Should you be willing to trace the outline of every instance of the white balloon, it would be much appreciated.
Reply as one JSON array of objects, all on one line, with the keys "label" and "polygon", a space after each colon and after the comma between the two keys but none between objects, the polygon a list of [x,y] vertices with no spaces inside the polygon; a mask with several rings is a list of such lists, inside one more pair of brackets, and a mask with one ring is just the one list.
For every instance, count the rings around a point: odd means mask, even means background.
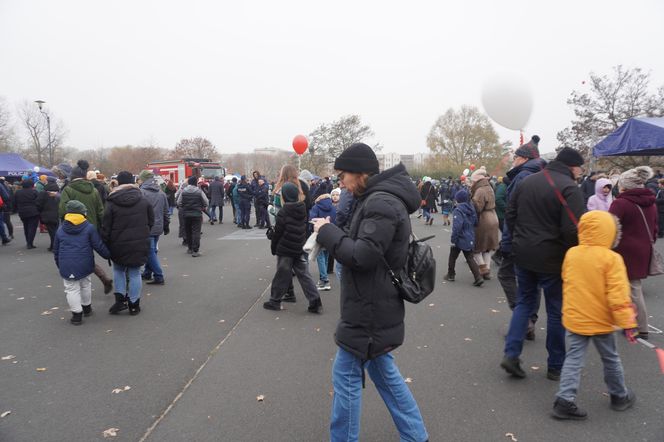
[{"label": "white balloon", "polygon": [[524,129],[530,117],[533,107],[533,101],[531,89],[526,79],[514,73],[500,73],[489,78],[485,83],[482,92],[481,100],[484,108],[489,117],[498,124],[509,129],[518,130]]},{"label": "white balloon", "polygon": [[463,175],[468,176],[470,172],[471,171],[467,168],[463,171]]},{"label": "white balloon", "polygon": [[36,166],[33,168],[34,172],[39,172],[40,169],[39,166]]}]

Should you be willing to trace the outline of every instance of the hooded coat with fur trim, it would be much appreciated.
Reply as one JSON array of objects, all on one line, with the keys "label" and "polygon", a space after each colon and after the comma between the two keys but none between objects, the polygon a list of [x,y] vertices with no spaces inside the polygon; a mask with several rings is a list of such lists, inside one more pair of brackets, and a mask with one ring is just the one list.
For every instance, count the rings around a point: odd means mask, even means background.
[{"label": "hooded coat with fur trim", "polygon": [[565,329],[574,333],[587,336],[612,333],[615,326],[624,329],[636,328],[635,314],[630,297],[630,287],[624,262],[619,254],[610,250],[618,235],[618,224],[612,215],[604,211],[596,211],[587,212],[582,216],[578,226],[579,245],[571,248],[567,252],[562,266],[563,296],[562,318]]},{"label": "hooded coat with fur trim", "polygon": [[[612,203],[609,212],[617,216],[622,226],[622,238],[616,250],[623,258],[630,280],[642,279],[648,277],[651,256],[653,247],[651,238],[656,239],[658,234],[657,211],[655,204],[655,197],[650,190],[643,188],[634,188],[620,193]],[[643,211],[646,221],[642,217],[638,207]]]}]

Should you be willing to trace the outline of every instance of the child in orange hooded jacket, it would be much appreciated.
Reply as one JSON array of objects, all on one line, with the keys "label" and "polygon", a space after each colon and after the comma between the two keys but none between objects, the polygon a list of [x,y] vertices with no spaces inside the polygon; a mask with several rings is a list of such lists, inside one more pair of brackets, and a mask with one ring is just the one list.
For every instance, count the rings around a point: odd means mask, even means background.
[{"label": "child in orange hooded jacket", "polygon": [[576,406],[576,397],[588,344],[592,341],[600,354],[604,367],[604,376],[610,395],[612,409],[622,411],[632,406],[635,400],[635,394],[625,386],[623,369],[616,347],[615,333],[616,327],[624,330],[628,338],[632,339],[636,325],[635,314],[630,298],[630,288],[625,265],[621,256],[611,250],[619,241],[619,222],[612,214],[602,211],[590,211],[582,216],[578,225],[579,245],[568,250],[562,266],[563,292],[563,324],[568,333],[568,349],[561,375],[559,388],[553,410],[553,417],[560,419],[572,419],[581,420],[587,418],[587,413]]}]

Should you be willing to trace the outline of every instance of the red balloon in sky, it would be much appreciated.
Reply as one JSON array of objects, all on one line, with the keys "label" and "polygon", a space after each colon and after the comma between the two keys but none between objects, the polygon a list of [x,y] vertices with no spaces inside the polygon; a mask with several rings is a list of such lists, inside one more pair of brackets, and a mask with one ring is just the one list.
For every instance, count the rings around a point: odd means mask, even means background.
[{"label": "red balloon in sky", "polygon": [[308,142],[307,138],[303,135],[298,135],[294,137],[292,144],[294,151],[299,155],[301,155],[307,150],[308,146]]}]

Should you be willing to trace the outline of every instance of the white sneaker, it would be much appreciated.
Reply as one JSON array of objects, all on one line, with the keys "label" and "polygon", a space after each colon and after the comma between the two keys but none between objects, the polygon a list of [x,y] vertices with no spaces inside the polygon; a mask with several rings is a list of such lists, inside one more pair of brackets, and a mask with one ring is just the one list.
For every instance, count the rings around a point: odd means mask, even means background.
[{"label": "white sneaker", "polygon": [[331,290],[331,286],[329,281],[325,282],[321,281],[319,281],[316,286],[318,290],[324,291],[328,291]]}]

